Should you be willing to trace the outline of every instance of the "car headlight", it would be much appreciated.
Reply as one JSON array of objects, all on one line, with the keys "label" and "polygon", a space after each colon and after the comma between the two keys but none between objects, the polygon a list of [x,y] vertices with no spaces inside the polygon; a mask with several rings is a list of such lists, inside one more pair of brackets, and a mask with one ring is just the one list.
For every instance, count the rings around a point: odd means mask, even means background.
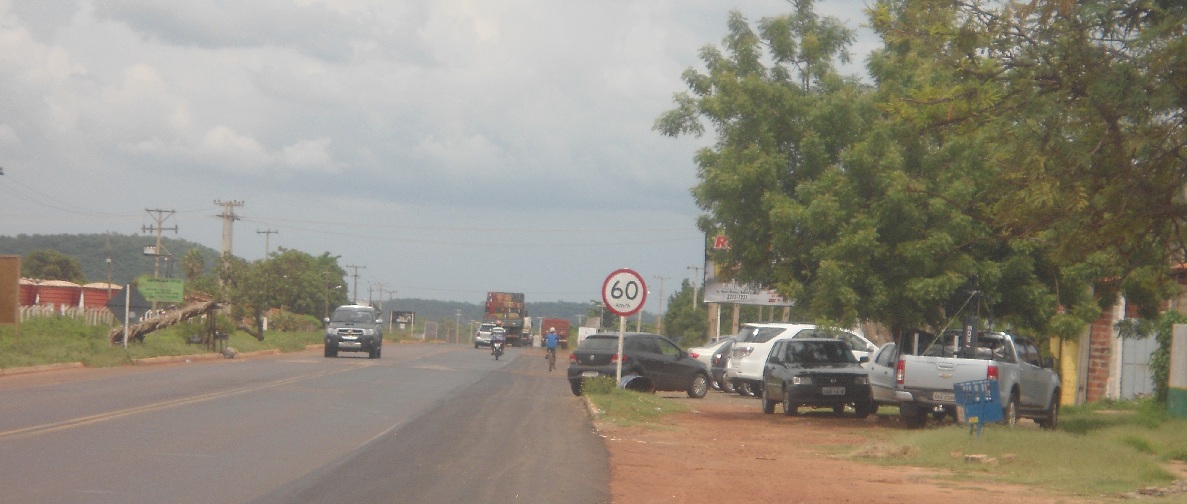
[{"label": "car headlight", "polygon": [[812,380],[810,376],[796,376],[792,378],[792,385],[808,385],[812,384]]},{"label": "car headlight", "polygon": [[854,380],[854,384],[861,385],[867,385],[869,382],[868,376],[857,376]]},{"label": "car headlight", "polygon": [[368,336],[369,336],[373,335],[375,331],[372,329],[364,329],[363,331],[363,335]]}]

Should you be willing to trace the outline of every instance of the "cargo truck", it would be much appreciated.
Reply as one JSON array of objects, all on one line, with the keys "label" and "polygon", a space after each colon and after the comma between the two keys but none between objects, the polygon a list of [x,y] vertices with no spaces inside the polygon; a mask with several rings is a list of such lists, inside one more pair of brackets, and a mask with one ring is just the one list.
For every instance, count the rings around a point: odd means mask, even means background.
[{"label": "cargo truck", "polygon": [[483,322],[493,323],[504,328],[507,342],[511,346],[524,346],[531,343],[525,328],[525,321],[527,317],[526,306],[524,302],[524,294],[520,293],[489,291],[484,306],[484,313]]},{"label": "cargo truck", "polygon": [[541,319],[540,329],[542,336],[546,336],[550,328],[555,328],[558,339],[558,346],[561,348],[568,348],[567,342],[569,337],[570,325],[569,320],[560,318],[546,318]]}]

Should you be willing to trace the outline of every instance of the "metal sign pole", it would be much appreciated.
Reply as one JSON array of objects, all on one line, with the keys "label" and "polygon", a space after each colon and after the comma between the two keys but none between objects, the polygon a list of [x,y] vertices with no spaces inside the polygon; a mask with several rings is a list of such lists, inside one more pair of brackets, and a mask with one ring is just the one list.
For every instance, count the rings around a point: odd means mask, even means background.
[{"label": "metal sign pole", "polygon": [[616,369],[616,383],[621,383],[622,375],[622,362],[624,358],[623,352],[626,317],[624,316],[620,316],[620,325],[618,339],[618,355]]},{"label": "metal sign pole", "polygon": [[124,289],[126,298],[125,302],[124,319],[124,326],[122,346],[125,350],[127,348],[128,330],[129,319],[130,301],[131,285],[127,284]]}]

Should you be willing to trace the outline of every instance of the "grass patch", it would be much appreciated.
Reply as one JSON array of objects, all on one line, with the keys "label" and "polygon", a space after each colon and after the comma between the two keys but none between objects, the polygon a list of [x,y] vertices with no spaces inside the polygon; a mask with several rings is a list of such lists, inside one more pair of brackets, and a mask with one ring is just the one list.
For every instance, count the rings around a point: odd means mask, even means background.
[{"label": "grass patch", "polygon": [[614,377],[599,377],[592,379],[588,379],[583,382],[583,393],[598,410],[600,420],[621,426],[656,424],[657,420],[669,414],[689,411],[690,407],[679,402],[651,394],[622,390],[615,386]]},{"label": "grass patch", "polygon": [[1149,401],[1130,402],[1065,408],[1061,411],[1060,430],[1050,431],[1034,428],[1028,423],[1013,429],[999,424],[986,425],[981,438],[971,434],[968,425],[952,424],[920,430],[900,431],[875,441],[857,451],[852,457],[884,465],[904,465],[939,468],[955,479],[965,481],[991,481],[1040,486],[1065,494],[1083,496],[1113,495],[1151,486],[1169,486],[1176,477],[1164,467],[1167,461],[1184,459],[1187,454],[1187,420],[1170,418],[1161,408]]},{"label": "grass patch", "polygon": [[[89,367],[108,367],[128,364],[137,359],[166,356],[180,356],[210,353],[204,346],[186,344],[187,339],[202,327],[199,322],[186,322],[145,335],[144,343],[130,343],[126,349],[119,345],[111,345],[107,338],[109,327],[105,325],[88,325],[79,320],[66,317],[35,317],[21,322],[19,337],[11,325],[0,325],[0,368],[13,368],[48,364],[80,362]],[[308,345],[322,343],[323,332],[319,330],[308,331],[267,331],[263,342],[239,330],[229,333],[227,344],[242,352],[276,349],[283,352],[300,351]]]}]

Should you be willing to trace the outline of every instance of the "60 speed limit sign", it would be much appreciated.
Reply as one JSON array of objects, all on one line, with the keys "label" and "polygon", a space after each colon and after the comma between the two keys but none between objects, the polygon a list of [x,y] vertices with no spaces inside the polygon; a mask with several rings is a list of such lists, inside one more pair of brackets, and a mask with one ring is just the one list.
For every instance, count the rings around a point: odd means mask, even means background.
[{"label": "60 speed limit sign", "polygon": [[605,280],[602,290],[604,306],[613,313],[623,317],[633,315],[641,309],[646,299],[647,291],[643,278],[636,272],[628,268],[622,268],[611,273]]}]

